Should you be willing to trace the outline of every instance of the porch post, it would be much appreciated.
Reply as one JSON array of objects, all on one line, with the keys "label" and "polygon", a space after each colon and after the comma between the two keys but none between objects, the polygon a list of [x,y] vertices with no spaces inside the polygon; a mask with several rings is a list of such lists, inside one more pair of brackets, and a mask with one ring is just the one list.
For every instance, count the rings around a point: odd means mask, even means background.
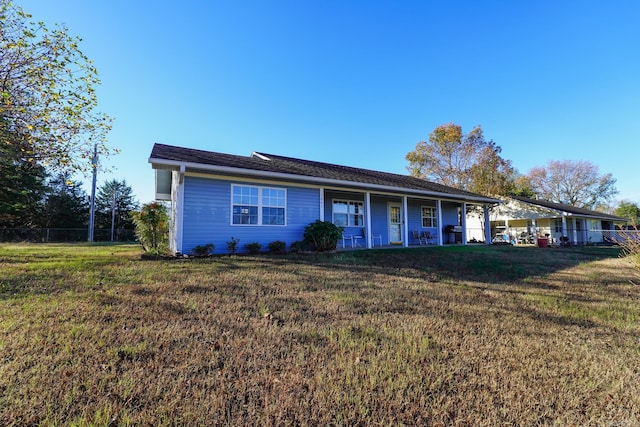
[{"label": "porch post", "polygon": [[467,220],[466,216],[467,214],[467,206],[466,202],[463,202],[461,207],[461,211],[462,233],[462,243],[463,245],[467,245]]},{"label": "porch post", "polygon": [[320,208],[319,215],[319,219],[320,221],[324,221],[325,200],[324,195],[325,197],[325,192],[324,188],[320,188],[319,191],[319,210]]},{"label": "porch post", "polygon": [[538,236],[537,227],[536,218],[532,218],[532,232],[534,240],[534,243],[537,247],[538,241]]},{"label": "porch post", "polygon": [[370,192],[366,192],[365,195],[365,235],[366,249],[372,249],[371,232],[371,207]]},{"label": "porch post", "polygon": [[442,207],[441,200],[437,198],[436,202],[437,218],[437,242],[438,246],[442,246],[443,244],[442,227]]},{"label": "porch post", "polygon": [[577,240],[577,227],[576,218],[574,217],[573,216],[572,221],[573,233],[572,231],[573,239],[573,244],[577,246],[578,241]]},{"label": "porch post", "polygon": [[408,209],[407,196],[403,196],[402,198],[402,202],[403,224],[403,247],[408,247],[409,240],[408,231]]},{"label": "porch post", "polygon": [[490,212],[489,205],[484,204],[483,209],[484,216],[485,238],[485,244],[489,245],[492,243],[491,238],[491,227]]},{"label": "porch post", "polygon": [[567,224],[566,217],[563,213],[562,220],[562,237],[568,237],[567,230]]}]

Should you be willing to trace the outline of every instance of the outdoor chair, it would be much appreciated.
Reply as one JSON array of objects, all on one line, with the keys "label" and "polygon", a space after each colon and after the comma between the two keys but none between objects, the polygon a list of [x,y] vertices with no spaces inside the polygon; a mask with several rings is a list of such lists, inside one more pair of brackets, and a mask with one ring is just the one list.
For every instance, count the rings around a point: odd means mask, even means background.
[{"label": "outdoor chair", "polygon": [[342,241],[342,248],[346,248],[346,244],[349,243],[351,248],[352,246],[353,248],[353,241],[354,243],[353,236],[349,234],[343,234],[341,239]]},{"label": "outdoor chair", "polygon": [[376,240],[378,240],[380,246],[382,246],[382,235],[380,234],[373,234],[372,232],[371,237],[372,246],[375,247]]},{"label": "outdoor chair", "polygon": [[434,244],[435,244],[435,237],[428,231],[423,231],[421,236],[425,241],[427,245]]},{"label": "outdoor chair", "polygon": [[419,245],[424,245],[422,244],[428,245],[428,244],[427,240],[423,237],[421,235],[418,231],[414,230],[412,230],[411,233],[413,240],[417,241]]}]

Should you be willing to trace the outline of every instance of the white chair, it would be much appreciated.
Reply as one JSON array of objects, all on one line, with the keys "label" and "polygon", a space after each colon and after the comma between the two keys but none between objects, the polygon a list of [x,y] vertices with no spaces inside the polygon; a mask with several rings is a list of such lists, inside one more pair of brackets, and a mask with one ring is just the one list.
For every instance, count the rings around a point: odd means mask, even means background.
[{"label": "white chair", "polygon": [[345,248],[346,248],[346,243],[349,243],[351,247],[354,247],[354,243],[353,236],[351,235],[347,235],[343,234],[342,237],[342,247]]},{"label": "white chair", "polygon": [[378,241],[380,246],[382,246],[382,235],[380,234],[373,234],[372,232],[371,237],[372,246],[375,247],[375,243],[377,239]]}]

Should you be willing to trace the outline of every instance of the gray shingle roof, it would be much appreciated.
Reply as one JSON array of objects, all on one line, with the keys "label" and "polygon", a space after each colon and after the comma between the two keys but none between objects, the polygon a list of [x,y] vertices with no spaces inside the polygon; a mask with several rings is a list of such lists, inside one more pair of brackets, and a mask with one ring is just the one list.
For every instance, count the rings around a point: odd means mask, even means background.
[{"label": "gray shingle roof", "polygon": [[547,208],[556,210],[576,215],[592,217],[596,217],[600,219],[607,219],[613,221],[624,221],[625,219],[620,217],[600,212],[582,208],[575,207],[570,205],[543,200],[532,199],[524,197],[512,196],[513,199]]},{"label": "gray shingle roof", "polygon": [[161,164],[165,161],[198,165],[212,166],[295,175],[301,179],[309,177],[357,183],[391,187],[419,192],[435,193],[474,200],[489,202],[498,202],[497,200],[466,191],[409,176],[333,164],[300,159],[264,153],[255,153],[249,157],[173,146],[155,143],[149,161],[153,163]]}]

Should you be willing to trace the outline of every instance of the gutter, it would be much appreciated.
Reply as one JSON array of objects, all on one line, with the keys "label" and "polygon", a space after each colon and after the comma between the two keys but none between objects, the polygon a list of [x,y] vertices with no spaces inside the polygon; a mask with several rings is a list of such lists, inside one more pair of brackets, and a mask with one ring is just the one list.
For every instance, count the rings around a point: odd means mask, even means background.
[{"label": "gutter", "polygon": [[478,197],[451,194],[425,190],[421,190],[376,184],[358,183],[358,182],[334,179],[314,177],[286,173],[237,168],[233,167],[209,165],[198,163],[161,159],[150,157],[147,161],[153,165],[166,166],[186,171],[186,168],[216,172],[228,173],[259,177],[265,177],[289,180],[301,180],[321,184],[329,184],[343,186],[348,186],[365,189],[375,189],[383,191],[399,192],[433,196],[478,202],[499,204],[500,200],[479,196]]}]

